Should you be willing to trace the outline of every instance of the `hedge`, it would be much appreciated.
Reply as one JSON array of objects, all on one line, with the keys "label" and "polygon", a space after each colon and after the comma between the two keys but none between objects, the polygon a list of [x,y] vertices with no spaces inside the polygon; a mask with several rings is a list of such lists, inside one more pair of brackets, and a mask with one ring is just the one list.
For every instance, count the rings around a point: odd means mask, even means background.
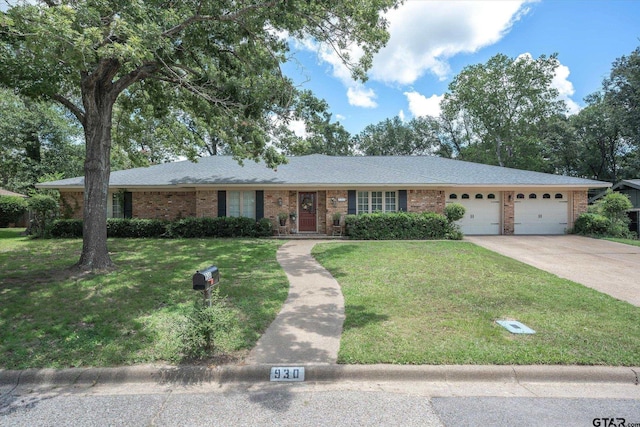
[{"label": "hedge", "polygon": [[23,197],[15,196],[0,196],[0,227],[5,227],[12,223],[16,222],[27,210],[27,202]]},{"label": "hedge", "polygon": [[[264,237],[271,236],[273,231],[271,222],[267,219],[262,219],[258,221],[248,218],[233,218],[229,217],[209,218],[195,218],[191,217],[171,222],[152,219],[121,219],[111,218],[107,219],[107,236],[121,238],[146,238],[169,237],[173,238],[228,237]],[[82,237],[82,220],[72,219],[61,219],[54,222],[51,233],[53,237]]]},{"label": "hedge", "polygon": [[462,239],[462,234],[457,225],[449,221],[444,215],[430,212],[424,213],[378,213],[355,215],[348,215],[345,219],[346,233],[350,238],[364,240],[405,240],[410,239],[414,240],[437,239]]}]

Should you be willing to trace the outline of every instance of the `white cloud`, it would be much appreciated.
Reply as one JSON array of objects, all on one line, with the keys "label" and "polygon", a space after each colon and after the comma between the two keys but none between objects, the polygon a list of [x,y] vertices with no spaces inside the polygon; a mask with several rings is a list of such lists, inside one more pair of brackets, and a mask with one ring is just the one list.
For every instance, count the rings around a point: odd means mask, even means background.
[{"label": "white cloud", "polygon": [[398,116],[403,123],[407,120],[404,119],[406,119],[405,114],[403,110],[399,110],[401,111],[398,114]]},{"label": "white cloud", "polygon": [[361,85],[355,85],[348,88],[347,93],[349,104],[354,106],[366,108],[373,108],[377,107],[377,103],[373,100],[377,97],[375,93],[372,89],[368,89]]},{"label": "white cloud", "polygon": [[342,121],[346,120],[346,116],[345,116],[341,114],[336,114],[335,116],[336,120],[341,121]]},{"label": "white cloud", "polygon": [[399,8],[388,13],[390,39],[386,47],[381,50],[375,58],[371,74],[373,79],[389,83],[411,84],[428,71],[442,79],[446,78],[450,71],[447,59],[459,53],[472,53],[483,47],[496,43],[509,31],[514,22],[528,12],[527,0],[511,1],[413,1],[409,0]]},{"label": "white cloud", "polygon": [[409,103],[409,110],[414,117],[429,116],[438,117],[440,114],[440,103],[444,96],[445,95],[435,95],[435,94],[428,98],[416,91],[406,92],[403,94],[406,96]]},{"label": "white cloud", "polygon": [[297,136],[302,138],[306,138],[308,135],[306,128],[306,123],[302,120],[292,120],[287,124],[288,129],[292,131]]},{"label": "white cloud", "polygon": [[568,108],[568,112],[570,115],[577,114],[582,108],[574,101],[571,98],[575,92],[573,85],[568,79],[570,72],[569,68],[564,65],[559,65],[556,70],[556,73],[552,81],[552,86],[558,90],[560,99],[564,100]]}]

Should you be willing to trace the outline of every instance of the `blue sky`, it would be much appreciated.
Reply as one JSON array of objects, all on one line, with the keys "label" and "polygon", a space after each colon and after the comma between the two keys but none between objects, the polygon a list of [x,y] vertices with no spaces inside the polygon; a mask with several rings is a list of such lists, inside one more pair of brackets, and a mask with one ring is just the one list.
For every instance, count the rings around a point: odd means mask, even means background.
[{"label": "blue sky", "polygon": [[406,120],[423,115],[437,115],[439,99],[445,93],[450,82],[465,66],[487,62],[489,58],[500,52],[514,58],[527,52],[534,57],[556,53],[561,64],[554,83],[574,114],[584,105],[584,97],[600,89],[602,81],[609,73],[614,60],[640,46],[640,0],[621,0],[461,1],[410,0],[389,15],[391,38],[386,48],[377,55],[365,85],[354,83],[332,53],[311,42],[296,45],[295,60],[284,67],[285,72],[305,89],[309,89],[328,102],[334,121],[340,121],[349,132],[356,134],[368,125],[399,115]]}]

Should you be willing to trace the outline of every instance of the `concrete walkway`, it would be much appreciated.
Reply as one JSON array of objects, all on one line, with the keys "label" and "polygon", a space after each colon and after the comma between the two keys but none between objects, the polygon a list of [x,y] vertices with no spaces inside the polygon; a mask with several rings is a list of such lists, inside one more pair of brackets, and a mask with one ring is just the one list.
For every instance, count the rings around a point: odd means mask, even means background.
[{"label": "concrete walkway", "polygon": [[640,278],[638,274],[640,263],[640,247],[574,235],[565,235],[561,236],[467,236],[465,239],[485,248],[594,289],[640,307]]},{"label": "concrete walkway", "polygon": [[290,283],[289,295],[283,306],[281,311],[260,339],[246,360],[250,364],[336,364],[344,318],[344,301],[339,284],[328,271],[318,264],[310,254],[312,247],[322,241],[314,240],[294,240],[285,244],[278,250],[277,259],[283,268]]}]

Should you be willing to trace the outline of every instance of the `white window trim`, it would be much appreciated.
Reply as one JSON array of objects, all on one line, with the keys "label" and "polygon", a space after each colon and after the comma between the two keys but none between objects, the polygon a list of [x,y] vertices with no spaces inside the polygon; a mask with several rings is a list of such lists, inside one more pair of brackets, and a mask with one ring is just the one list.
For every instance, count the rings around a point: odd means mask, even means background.
[{"label": "white window trim", "polygon": [[[399,190],[380,190],[374,189],[372,190],[357,190],[356,195],[356,213],[359,214],[379,212],[385,213],[398,212],[399,200]],[[381,197],[382,201],[382,210],[372,210],[372,192],[382,193]],[[395,210],[387,210],[387,199],[386,192],[392,192],[395,194],[394,199]],[[360,210],[360,193],[367,193],[367,211]]]}]

